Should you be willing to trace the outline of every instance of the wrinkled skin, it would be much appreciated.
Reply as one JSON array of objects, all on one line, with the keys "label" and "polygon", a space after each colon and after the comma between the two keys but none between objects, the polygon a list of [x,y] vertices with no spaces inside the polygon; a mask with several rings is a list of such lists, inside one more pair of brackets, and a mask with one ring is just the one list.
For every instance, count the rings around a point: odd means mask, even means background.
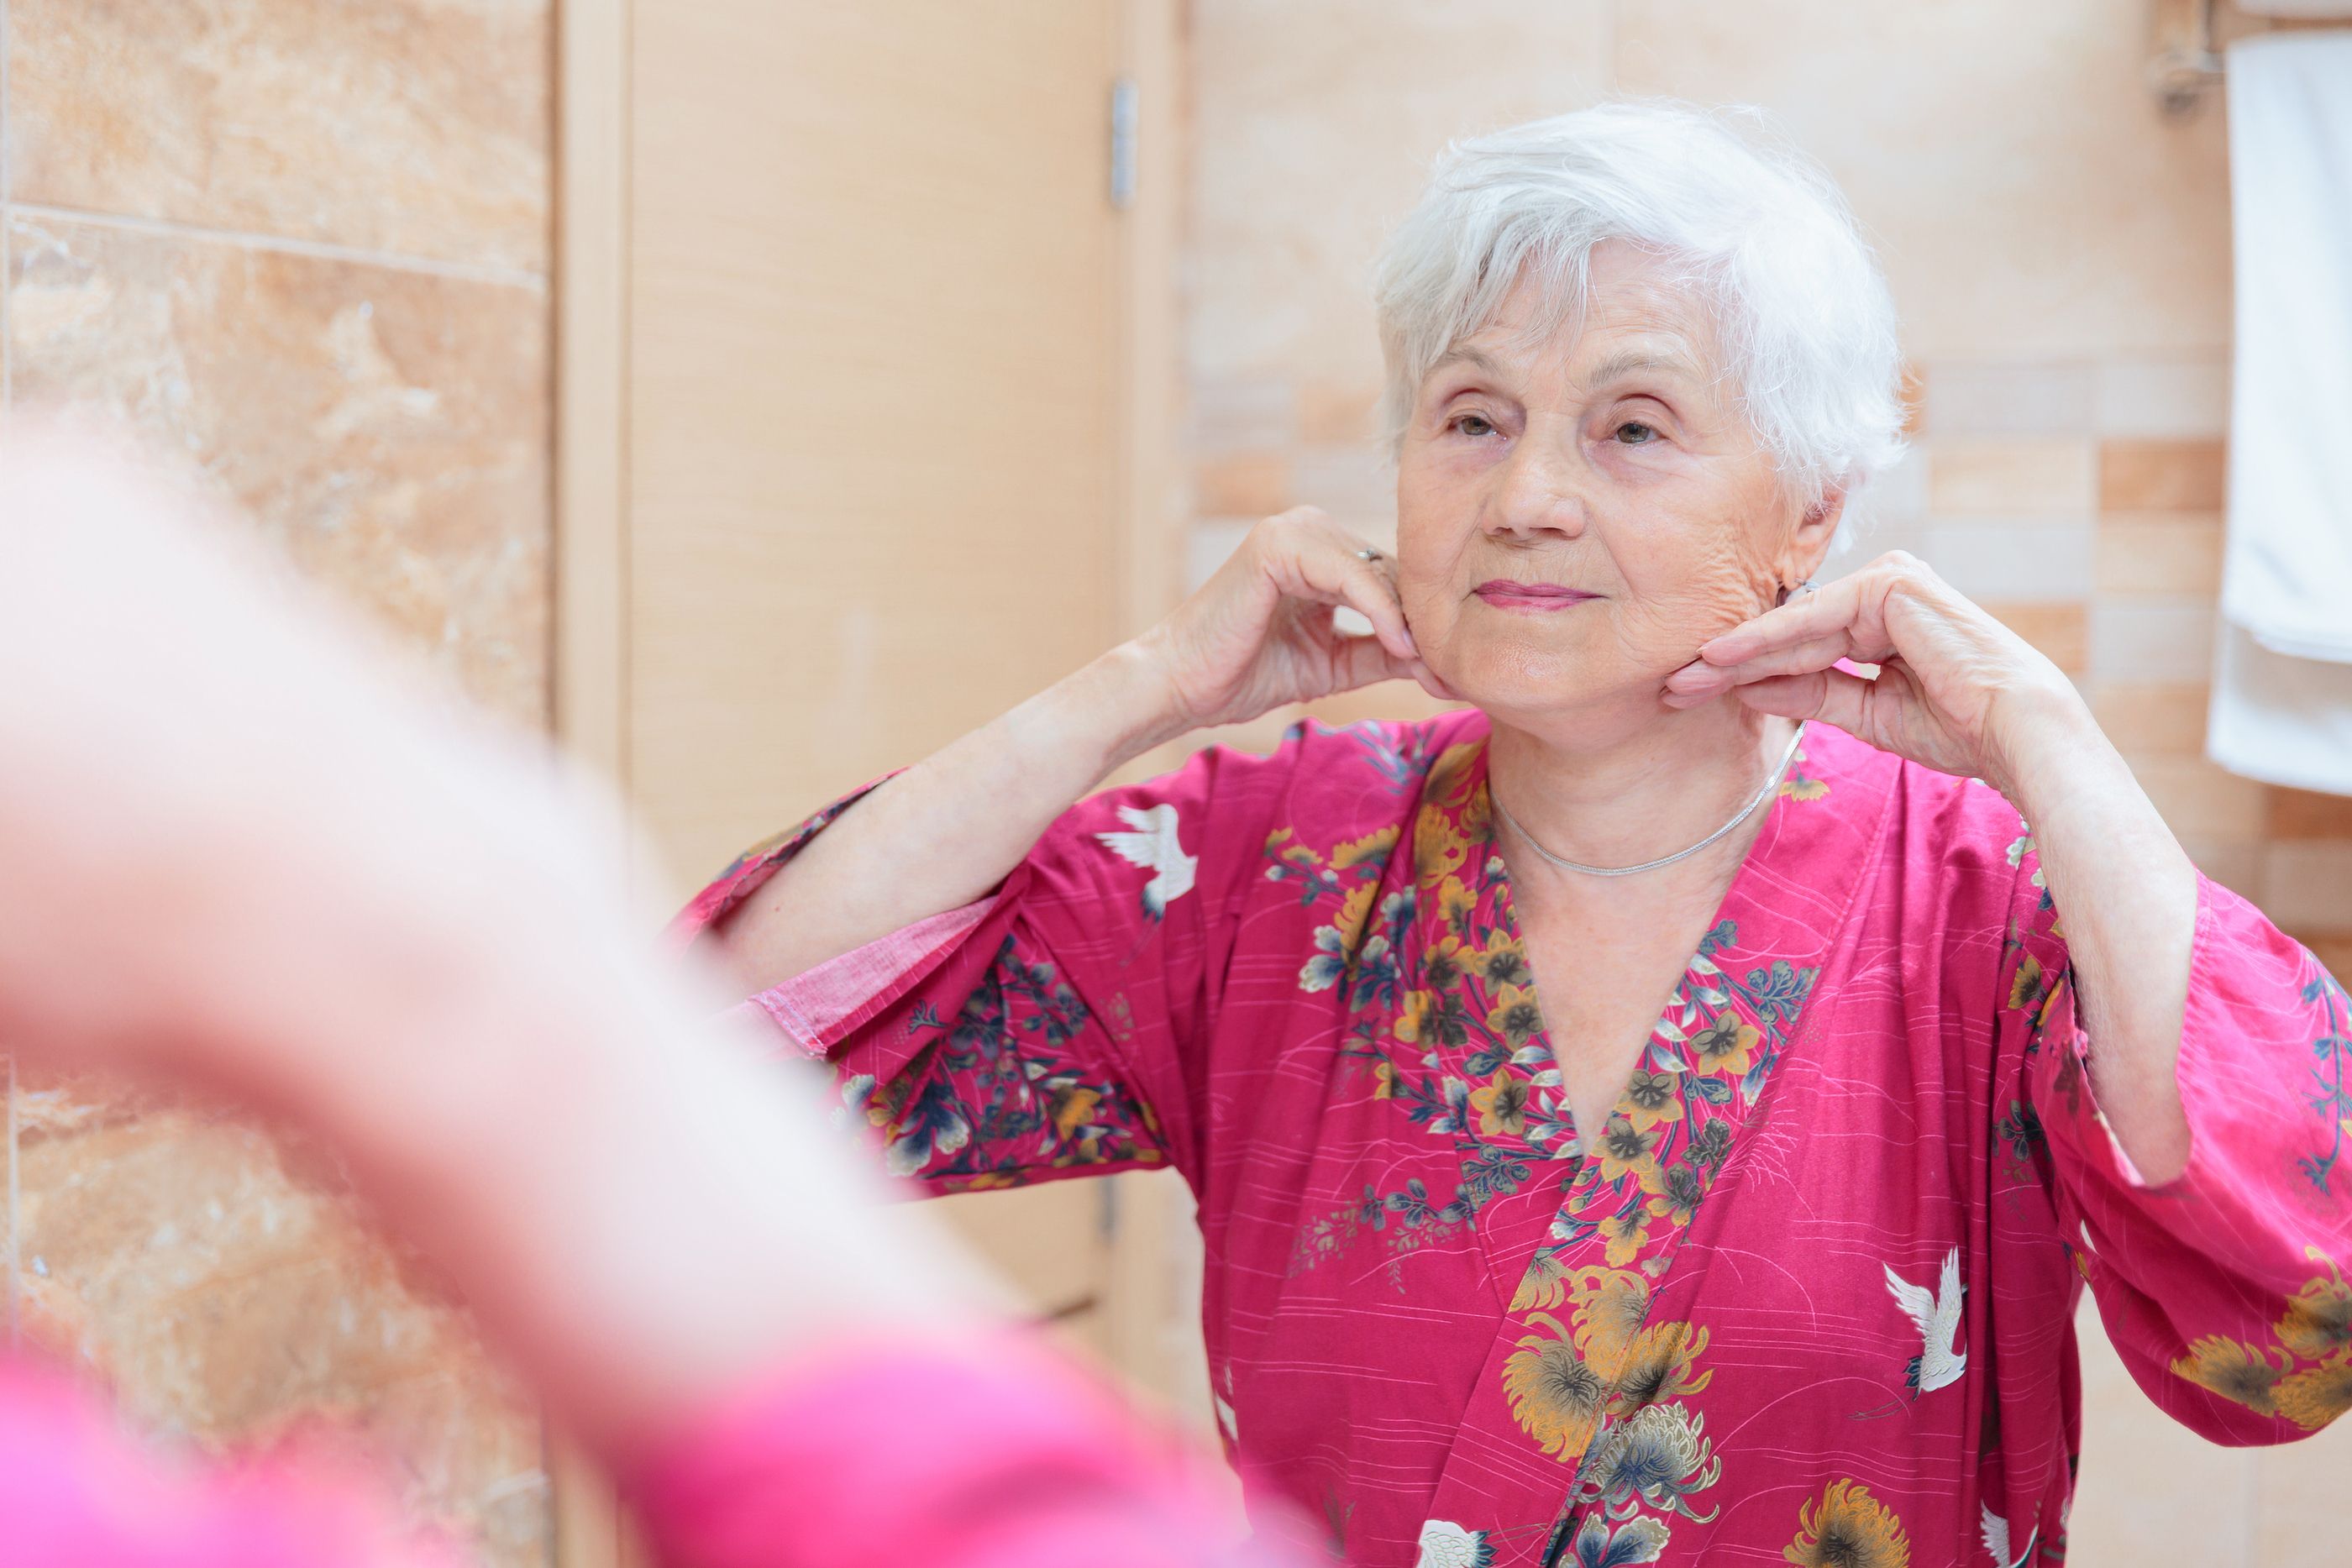
[{"label": "wrinkled skin", "polygon": [[[1406,620],[1430,674],[1505,725],[1550,745],[1590,753],[1628,739],[1664,716],[1732,693],[1757,713],[1825,720],[1929,768],[2004,780],[2017,729],[2067,704],[2072,689],[2050,662],[1909,556],[1895,553],[1780,609],[1776,601],[1821,569],[1843,507],[1835,493],[1809,507],[1790,497],[1743,414],[1705,306],[1656,260],[1620,245],[1594,250],[1585,308],[1556,325],[1547,323],[1539,287],[1523,280],[1491,323],[1465,340],[1424,379],[1400,450],[1398,588]],[[1573,608],[1542,612],[1496,609],[1474,591],[1493,580],[1566,585],[1598,596]],[[1884,665],[1876,683],[1832,666],[1842,658]]]},{"label": "wrinkled skin", "polygon": [[[1595,251],[1585,309],[1546,331],[1539,287],[1522,281],[1494,321],[1466,340],[1424,380],[1399,454],[1400,588],[1407,619],[1432,670],[1504,724],[1554,738],[1571,727],[1584,747],[1602,747],[1658,717],[1664,682],[1708,641],[1772,606],[1782,585],[1806,578],[1825,552],[1838,516],[1834,502],[1806,512],[1790,502],[1738,405],[1733,386],[1712,369],[1723,357],[1701,302],[1670,285],[1660,264],[1619,246]],[[1494,608],[1473,591],[1491,580],[1562,584],[1600,596],[1571,609],[1536,613]]]}]

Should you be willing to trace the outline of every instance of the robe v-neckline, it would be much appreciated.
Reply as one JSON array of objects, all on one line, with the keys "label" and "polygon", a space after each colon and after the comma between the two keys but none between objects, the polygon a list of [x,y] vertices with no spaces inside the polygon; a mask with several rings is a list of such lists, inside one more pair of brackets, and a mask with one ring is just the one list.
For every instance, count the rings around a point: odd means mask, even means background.
[{"label": "robe v-neckline", "polygon": [[[1450,1128],[1465,1140],[1465,1169],[1499,1145],[1552,1162],[1559,1201],[1542,1235],[1483,1238],[1499,1285],[1516,1283],[1446,1460],[1429,1515],[1475,1530],[1507,1518],[1553,1520],[1543,1540],[1491,1540],[1499,1562],[1555,1562],[1583,1509],[1653,1506],[1699,1517],[1698,1496],[1717,1476],[1696,1405],[1706,1332],[1654,1317],[1679,1246],[1765,1101],[1885,824],[1889,768],[1856,765],[1876,754],[1817,727],[1810,731],[1586,1156],[1570,1146],[1563,1092],[1495,836],[1485,735],[1463,738],[1432,766],[1413,827],[1414,946],[1400,967],[1424,984],[1408,995],[1398,1037],[1433,1045],[1423,1061],[1455,1104]],[[1471,1009],[1488,1008],[1484,1041],[1444,1026],[1442,983],[1461,962]],[[1523,1507],[1494,1512],[1498,1494],[1524,1491]]]},{"label": "robe v-neckline", "polygon": [[[1650,1069],[1652,1049],[1663,1030],[1670,1030],[1677,1006],[1682,1003],[1695,965],[1709,957],[1709,942],[1723,929],[1741,883],[1790,796],[1778,789],[1760,807],[1765,818],[1749,839],[1713,908],[1698,946],[1685,955],[1663,1005],[1650,1019],[1643,1043],[1616,1084],[1599,1130],[1579,1126],[1565,1093],[1565,1069],[1560,1064],[1551,1014],[1544,1009],[1545,987],[1536,967],[1508,870],[1493,879],[1497,924],[1527,952],[1530,990],[1542,1020],[1534,1038],[1541,1040],[1548,1059],[1562,1075],[1560,1107],[1563,1122],[1571,1134],[1567,1157],[1579,1160],[1594,1154],[1598,1141],[1591,1134],[1606,1130],[1613,1120],[1639,1108],[1628,1104],[1629,1091],[1641,1081],[1633,1076]],[[1485,795],[1484,804],[1475,808],[1486,822],[1485,849],[1489,856],[1501,856],[1500,818],[1492,806],[1492,734],[1480,750],[1474,789]],[[1802,778],[1802,740],[1798,740],[1783,770],[1784,777],[1793,772],[1807,785],[1820,781]]]}]

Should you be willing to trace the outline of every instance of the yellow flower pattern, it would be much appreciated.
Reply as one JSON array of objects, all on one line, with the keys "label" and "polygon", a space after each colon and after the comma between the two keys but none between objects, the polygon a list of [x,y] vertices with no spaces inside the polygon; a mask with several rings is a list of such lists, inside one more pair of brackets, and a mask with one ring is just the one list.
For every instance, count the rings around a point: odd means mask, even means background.
[{"label": "yellow flower pattern", "polygon": [[1757,1046],[1762,1039],[1760,1031],[1735,1015],[1725,1013],[1716,1018],[1690,1039],[1690,1051],[1695,1063],[1703,1071],[1727,1074],[1745,1074],[1753,1064]]},{"label": "yellow flower pattern", "polygon": [[1612,1391],[1603,1375],[1575,1346],[1573,1333],[1548,1312],[1533,1312],[1528,1319],[1533,1332],[1519,1339],[1502,1373],[1515,1420],[1546,1455],[1559,1458],[1580,1457],[1599,1424]]},{"label": "yellow flower pattern", "polygon": [[1653,1218],[1644,1207],[1632,1207],[1601,1220],[1598,1230],[1606,1242],[1605,1256],[1611,1267],[1623,1267],[1634,1261],[1647,1241]]},{"label": "yellow flower pattern", "polygon": [[2306,1248],[2307,1256],[2325,1264],[2327,1272],[2312,1278],[2286,1301],[2270,1346],[2258,1346],[2218,1335],[2195,1338],[2170,1365],[2171,1373],[2262,1416],[2285,1420],[2306,1431],[2316,1431],[2352,1409],[2352,1292],[2339,1267],[2315,1248]]},{"label": "yellow flower pattern", "polygon": [[[1503,1373],[1515,1421],[1546,1453],[1559,1458],[1581,1455],[1604,1419],[1622,1418],[1647,1406],[1703,1392],[1713,1375],[1696,1365],[1709,1335],[1685,1321],[1642,1326],[1651,1303],[1651,1290],[1641,1275],[1619,1270],[1590,1267],[1531,1274],[1513,1309],[1524,1312],[1530,1332],[1519,1338]],[[1551,1312],[1565,1301],[1570,1305],[1566,1322]]]},{"label": "yellow flower pattern", "polygon": [[1578,1328],[1579,1343],[1591,1354],[1609,1357],[1629,1344],[1646,1319],[1651,1304],[1651,1286],[1641,1275],[1620,1270],[1586,1266],[1564,1276]]},{"label": "yellow flower pattern", "polygon": [[1524,1132],[1528,1092],[1525,1079],[1516,1078],[1507,1070],[1498,1069],[1490,1082],[1469,1095],[1469,1105],[1478,1114],[1480,1131],[1490,1135],[1505,1134],[1516,1137]]},{"label": "yellow flower pattern", "polygon": [[2288,1301],[2286,1311],[2277,1324],[2276,1333],[2281,1343],[2298,1356],[2320,1360],[2352,1351],[2352,1288],[2332,1266],[2330,1275],[2313,1278]]},{"label": "yellow flower pattern", "polygon": [[1800,1568],[1909,1568],[1910,1545],[1899,1517],[1856,1480],[1846,1479],[1832,1482],[1819,1499],[1800,1505],[1798,1535],[1783,1553],[1785,1560]]},{"label": "yellow flower pattern", "polygon": [[1542,1028],[1542,1019],[1531,987],[1506,983],[1496,988],[1495,1004],[1487,1017],[1488,1027],[1508,1040],[1515,1049],[1524,1047]]}]

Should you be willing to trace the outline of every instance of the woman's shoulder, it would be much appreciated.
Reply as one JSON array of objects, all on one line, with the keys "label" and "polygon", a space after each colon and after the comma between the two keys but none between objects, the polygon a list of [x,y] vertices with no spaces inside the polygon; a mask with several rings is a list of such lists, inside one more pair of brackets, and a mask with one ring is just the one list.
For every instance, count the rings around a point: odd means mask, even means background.
[{"label": "woman's shoulder", "polygon": [[1401,810],[1410,808],[1432,772],[1454,765],[1466,752],[1486,744],[1491,726],[1483,711],[1465,708],[1450,710],[1416,720],[1366,719],[1336,726],[1311,717],[1294,725],[1286,732],[1277,757],[1286,757],[1300,785],[1311,794],[1353,799],[1369,790],[1380,798],[1395,800]]},{"label": "woman's shoulder", "polygon": [[1271,832],[1321,851],[1406,821],[1413,813],[1432,771],[1459,765],[1466,749],[1483,744],[1489,731],[1485,715],[1475,710],[1453,710],[1418,720],[1366,719],[1338,726],[1309,717],[1291,725],[1269,751],[1221,743],[1204,747],[1176,770],[1139,785],[1108,791],[1087,803],[1087,815],[1132,813],[1167,805],[1183,820],[1198,821],[1205,838],[1263,840]]}]

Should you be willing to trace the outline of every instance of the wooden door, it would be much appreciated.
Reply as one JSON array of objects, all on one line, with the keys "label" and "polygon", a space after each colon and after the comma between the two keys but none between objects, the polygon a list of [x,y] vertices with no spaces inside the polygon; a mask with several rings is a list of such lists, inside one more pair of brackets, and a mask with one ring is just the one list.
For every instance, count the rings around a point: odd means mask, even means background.
[{"label": "wooden door", "polygon": [[[674,873],[707,876],[740,848],[882,771],[915,759],[1079,665],[1114,640],[1131,598],[1125,525],[1129,243],[1110,193],[1110,119],[1125,7],[1112,0],[899,0],[845,6],[758,0],[664,0],[627,15],[625,361],[616,764]],[[954,1201],[955,1218],[1036,1307],[1097,1338],[1110,1266],[1103,1184],[1067,1184]]]},{"label": "wooden door", "polygon": [[1108,0],[903,0],[850,6],[756,0],[671,0],[636,9],[631,341],[630,787],[682,872],[714,869],[741,844],[882,770],[909,761],[1078,665],[1109,643],[1116,612],[1117,213],[1108,198],[1107,128],[1116,43]]}]

